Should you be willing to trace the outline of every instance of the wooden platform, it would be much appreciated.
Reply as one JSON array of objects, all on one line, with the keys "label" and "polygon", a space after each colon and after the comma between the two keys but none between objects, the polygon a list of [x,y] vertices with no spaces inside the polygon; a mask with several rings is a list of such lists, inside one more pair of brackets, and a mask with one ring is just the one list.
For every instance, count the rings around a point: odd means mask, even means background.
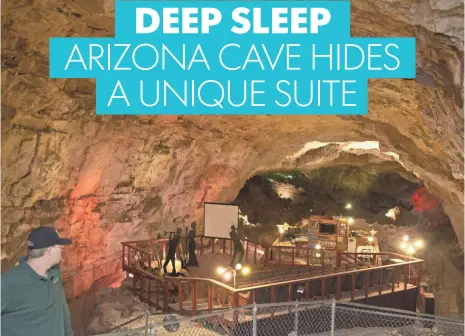
[{"label": "wooden platform", "polygon": [[[262,303],[291,302],[297,298],[297,287],[305,287],[303,296],[307,301],[313,297],[321,299],[332,297],[342,301],[356,301],[382,297],[402,291],[407,292],[416,288],[416,284],[420,283],[423,260],[389,252],[369,253],[334,252],[334,258],[328,258],[329,253],[321,253],[321,265],[312,264],[307,256],[315,252],[307,248],[291,248],[291,250],[278,247],[263,246],[247,240],[244,259],[241,264],[251,267],[253,273],[243,278],[238,275],[235,287],[232,279],[226,281],[215,272],[219,266],[228,266],[231,261],[231,242],[226,239],[200,237],[197,257],[201,267],[190,267],[184,277],[173,277],[163,273],[158,269],[153,269],[152,262],[156,259],[160,268],[160,259],[155,256],[163,255],[167,239],[130,242],[123,243],[123,270],[132,274],[135,289],[141,299],[163,310],[195,315],[198,311],[223,309],[247,305],[253,302]],[[410,284],[406,287],[401,281],[407,281],[408,277]],[[393,258],[398,258],[400,262],[392,263]],[[381,292],[376,288],[383,285]]]}]

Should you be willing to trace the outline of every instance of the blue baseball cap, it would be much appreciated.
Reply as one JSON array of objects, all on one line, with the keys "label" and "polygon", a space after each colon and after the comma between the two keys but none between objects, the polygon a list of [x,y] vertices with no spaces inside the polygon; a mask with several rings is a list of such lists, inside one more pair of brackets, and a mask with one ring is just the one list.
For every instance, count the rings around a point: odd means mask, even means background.
[{"label": "blue baseball cap", "polygon": [[72,239],[61,238],[55,228],[50,226],[44,226],[33,229],[30,233],[28,240],[28,250],[39,249],[44,248],[56,245],[69,245],[72,243]]}]

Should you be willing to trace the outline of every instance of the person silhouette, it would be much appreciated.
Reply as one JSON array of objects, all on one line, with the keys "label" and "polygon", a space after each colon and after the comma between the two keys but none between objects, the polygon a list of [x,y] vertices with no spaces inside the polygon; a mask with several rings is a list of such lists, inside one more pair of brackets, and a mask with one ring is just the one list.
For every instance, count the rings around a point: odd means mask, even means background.
[{"label": "person silhouette", "polygon": [[188,248],[188,261],[187,266],[199,266],[196,256],[195,252],[196,250],[196,243],[195,239],[196,233],[196,222],[192,222],[194,223],[191,223],[191,229],[188,234],[187,240]]},{"label": "person silhouette", "polygon": [[181,228],[177,228],[177,231],[173,238],[170,239],[168,245],[169,245],[168,250],[167,256],[165,262],[163,266],[164,272],[165,274],[168,273],[166,267],[167,266],[169,262],[171,262],[173,267],[172,271],[172,275],[176,275],[177,274],[176,270],[175,261],[175,256],[178,244],[179,244],[181,236]]},{"label": "person silhouette", "polygon": [[231,262],[230,267],[235,267],[236,263],[235,262],[236,257],[238,256],[238,258],[237,263],[240,264],[242,260],[244,252],[243,246],[240,238],[238,233],[237,233],[235,225],[231,225],[231,227],[230,236],[234,246],[234,251]]}]

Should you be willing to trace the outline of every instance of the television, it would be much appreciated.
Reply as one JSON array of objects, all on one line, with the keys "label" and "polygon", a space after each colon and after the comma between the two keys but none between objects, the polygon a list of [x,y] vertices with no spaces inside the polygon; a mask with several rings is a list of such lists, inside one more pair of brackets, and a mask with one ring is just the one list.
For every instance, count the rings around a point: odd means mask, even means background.
[{"label": "television", "polygon": [[329,235],[336,234],[336,226],[338,225],[330,224],[326,224],[320,223],[319,228],[320,235],[321,234],[325,234]]}]

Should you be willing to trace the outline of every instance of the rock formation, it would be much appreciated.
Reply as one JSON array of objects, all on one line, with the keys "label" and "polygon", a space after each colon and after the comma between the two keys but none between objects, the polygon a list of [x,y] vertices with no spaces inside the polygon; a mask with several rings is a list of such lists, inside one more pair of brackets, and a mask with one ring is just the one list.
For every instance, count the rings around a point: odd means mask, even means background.
[{"label": "rock formation", "polygon": [[[329,216],[337,216],[341,215],[356,218],[363,218],[369,223],[392,223],[398,226],[421,226],[425,229],[450,229],[450,220],[445,214],[439,201],[429,194],[420,181],[412,174],[403,177],[397,173],[377,171],[372,164],[369,169],[345,165],[321,168],[308,172],[278,172],[265,175],[257,175],[247,181],[234,201],[239,207],[242,214],[248,216],[247,220],[254,224],[258,223],[276,233],[276,225],[285,222],[292,225],[312,214],[319,214]],[[389,209],[398,206],[400,211],[395,220],[385,216]],[[351,209],[344,209],[348,202],[352,204]],[[383,167],[388,168],[389,164]]]},{"label": "rock formation", "polygon": [[369,114],[363,116],[176,116],[167,111],[165,116],[95,116],[95,81],[83,79],[48,79],[48,42],[50,37],[114,36],[113,0],[102,0],[67,2],[46,0],[6,2],[3,6],[2,126],[2,262],[8,267],[24,252],[27,232],[33,227],[52,223],[61,233],[74,239],[74,246],[66,251],[64,266],[70,268],[84,267],[120,248],[119,241],[142,238],[202,219],[204,201],[229,202],[235,198],[247,179],[259,173],[274,170],[311,170],[319,167],[347,163],[354,165],[393,165],[399,170],[413,172],[442,203],[460,241],[463,245],[463,59],[463,2],[459,0],[399,1],[353,0],[351,10],[352,36],[413,36],[417,38],[417,80],[369,80]]}]

